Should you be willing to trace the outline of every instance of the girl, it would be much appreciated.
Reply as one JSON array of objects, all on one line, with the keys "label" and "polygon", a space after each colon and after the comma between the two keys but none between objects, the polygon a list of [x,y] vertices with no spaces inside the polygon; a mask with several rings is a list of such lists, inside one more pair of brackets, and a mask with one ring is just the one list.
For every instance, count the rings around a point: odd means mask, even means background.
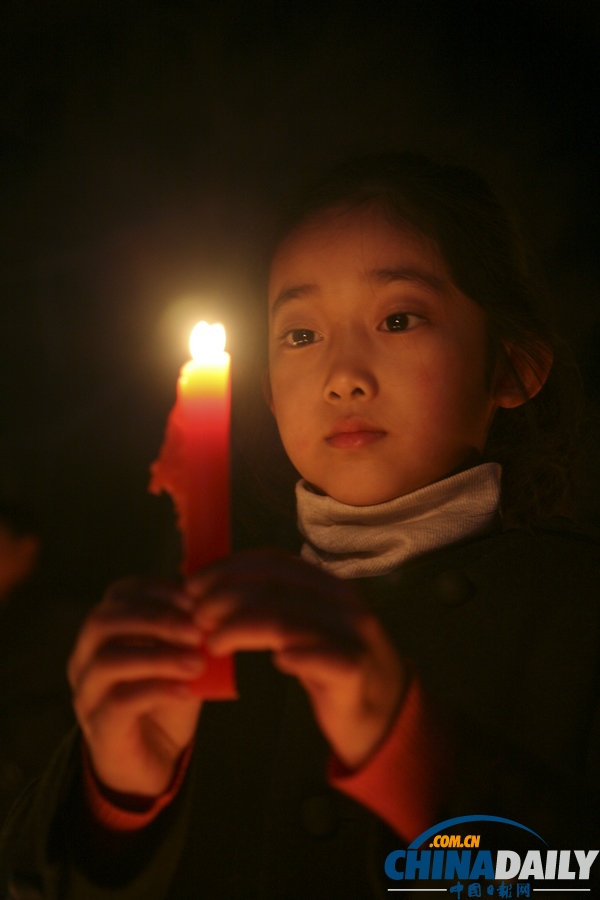
[{"label": "girl", "polygon": [[[533,289],[506,218],[484,184],[471,173],[406,155],[365,159],[342,168],[308,190],[287,217],[273,255],[269,283],[269,401],[285,450],[301,477],[296,489],[302,559],[269,550],[240,553],[200,573],[182,587],[139,580],[116,585],[87,620],[69,663],[69,675],[81,732],[61,750],[46,777],[19,805],[5,833],[3,878],[15,897],[37,885],[46,897],[368,898],[408,884],[383,874],[387,850],[402,847],[440,820],[472,813],[521,821],[554,847],[591,846],[596,837],[595,807],[587,814],[582,803],[597,778],[597,540],[560,520],[547,518],[559,509],[568,479],[566,367],[534,308]],[[204,664],[198,644],[216,655],[238,652],[238,702],[203,705],[190,686]],[[497,847],[515,838],[501,831]]]}]

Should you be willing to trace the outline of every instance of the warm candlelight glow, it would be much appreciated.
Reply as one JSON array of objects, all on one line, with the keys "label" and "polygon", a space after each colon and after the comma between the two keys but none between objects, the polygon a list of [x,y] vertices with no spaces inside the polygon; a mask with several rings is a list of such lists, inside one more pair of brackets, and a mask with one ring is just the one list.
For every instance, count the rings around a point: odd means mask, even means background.
[{"label": "warm candlelight glow", "polygon": [[190,351],[193,359],[199,362],[205,362],[222,356],[225,346],[226,336],[224,327],[220,324],[215,324],[211,325],[204,321],[201,321],[196,324],[191,333],[189,343]]},{"label": "warm candlelight glow", "polygon": [[[171,494],[176,508],[183,541],[182,573],[186,576],[192,576],[206,566],[227,556],[231,551],[230,518],[230,356],[225,351],[225,330],[221,324],[211,325],[203,321],[194,326],[190,338],[190,350],[193,358],[184,363],[178,378],[176,402],[169,416],[166,433],[158,460],[152,466],[151,491],[158,493],[163,490]],[[207,665],[202,675],[190,682],[191,690],[207,699],[228,699],[237,696],[232,657],[213,657],[206,652]]]}]

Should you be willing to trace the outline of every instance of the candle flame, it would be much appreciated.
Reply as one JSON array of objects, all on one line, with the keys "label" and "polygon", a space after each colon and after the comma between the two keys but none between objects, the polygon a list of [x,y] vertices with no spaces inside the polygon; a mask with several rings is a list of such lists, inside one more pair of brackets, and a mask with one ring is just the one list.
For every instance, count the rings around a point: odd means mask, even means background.
[{"label": "candle flame", "polygon": [[224,327],[220,324],[215,324],[211,325],[204,321],[200,321],[194,327],[191,333],[189,344],[191,354],[195,361],[199,361],[219,356],[224,352],[225,346],[226,336]]}]

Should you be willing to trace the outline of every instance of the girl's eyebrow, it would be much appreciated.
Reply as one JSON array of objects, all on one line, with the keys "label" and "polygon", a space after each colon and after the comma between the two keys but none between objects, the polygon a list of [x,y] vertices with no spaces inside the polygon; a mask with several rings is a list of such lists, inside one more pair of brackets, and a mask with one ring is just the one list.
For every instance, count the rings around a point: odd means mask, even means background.
[{"label": "girl's eyebrow", "polygon": [[313,284],[304,284],[290,287],[282,290],[276,297],[270,310],[270,315],[274,316],[281,307],[292,300],[301,298],[309,294],[313,293],[317,290],[317,286]]},{"label": "girl's eyebrow", "polygon": [[442,291],[446,286],[445,281],[430,272],[419,269],[404,267],[394,267],[392,268],[382,268],[370,270],[367,274],[369,278],[380,284],[385,285],[398,281],[405,281],[414,282],[436,291]]}]

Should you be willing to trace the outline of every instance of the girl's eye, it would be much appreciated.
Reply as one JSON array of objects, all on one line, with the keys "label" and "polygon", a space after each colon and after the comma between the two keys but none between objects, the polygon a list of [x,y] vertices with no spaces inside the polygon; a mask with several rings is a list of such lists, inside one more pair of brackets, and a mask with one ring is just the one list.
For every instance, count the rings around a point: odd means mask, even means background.
[{"label": "girl's eye", "polygon": [[423,318],[414,314],[397,312],[387,316],[383,321],[380,327],[381,330],[391,332],[403,332],[415,327]]},{"label": "girl's eye", "polygon": [[283,342],[288,345],[294,347],[300,347],[312,344],[322,340],[322,335],[310,329],[292,329],[283,335],[282,338]]}]

